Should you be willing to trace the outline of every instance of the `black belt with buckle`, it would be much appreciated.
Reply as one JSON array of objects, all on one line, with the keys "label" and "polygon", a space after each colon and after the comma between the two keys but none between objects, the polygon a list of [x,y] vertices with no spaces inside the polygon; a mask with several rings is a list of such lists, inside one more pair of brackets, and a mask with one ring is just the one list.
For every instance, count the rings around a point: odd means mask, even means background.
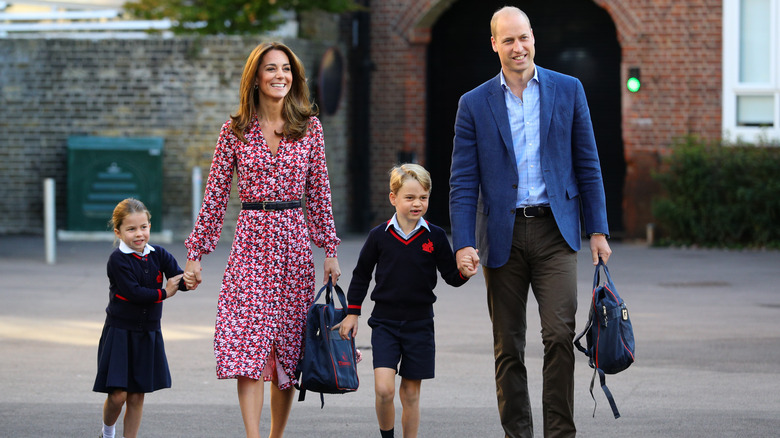
[{"label": "black belt with buckle", "polygon": [[247,210],[278,211],[281,210],[297,208],[301,208],[301,203],[300,199],[295,201],[272,201],[250,202],[242,202],[242,209]]},{"label": "black belt with buckle", "polygon": [[546,206],[539,205],[537,206],[531,206],[519,207],[522,211],[524,217],[528,218],[537,217],[544,217],[552,215],[552,211],[550,207]]}]

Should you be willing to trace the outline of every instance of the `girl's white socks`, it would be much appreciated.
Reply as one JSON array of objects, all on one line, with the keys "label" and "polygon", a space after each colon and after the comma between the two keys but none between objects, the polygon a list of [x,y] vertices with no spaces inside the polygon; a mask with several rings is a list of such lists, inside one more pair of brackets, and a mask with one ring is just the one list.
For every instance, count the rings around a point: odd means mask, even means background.
[{"label": "girl's white socks", "polygon": [[115,438],[115,425],[113,425],[109,426],[104,424],[103,427],[102,431],[103,435],[103,438]]}]

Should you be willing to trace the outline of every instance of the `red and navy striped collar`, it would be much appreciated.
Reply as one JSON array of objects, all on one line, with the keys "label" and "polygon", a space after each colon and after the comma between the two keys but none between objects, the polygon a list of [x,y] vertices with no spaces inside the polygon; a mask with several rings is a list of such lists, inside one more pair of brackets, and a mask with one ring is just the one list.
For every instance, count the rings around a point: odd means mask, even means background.
[{"label": "red and navy striped collar", "polygon": [[425,231],[431,231],[428,223],[425,219],[421,217],[412,232],[407,236],[402,230],[395,214],[387,223],[385,230],[388,231],[400,241],[407,245],[415,239]]}]

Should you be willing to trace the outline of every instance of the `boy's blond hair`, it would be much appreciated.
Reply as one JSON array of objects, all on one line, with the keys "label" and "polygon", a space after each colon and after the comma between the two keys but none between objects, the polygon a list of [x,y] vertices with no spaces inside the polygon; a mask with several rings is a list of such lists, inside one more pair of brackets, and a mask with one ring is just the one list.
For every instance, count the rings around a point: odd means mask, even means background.
[{"label": "boy's blond hair", "polygon": [[412,179],[416,180],[426,191],[430,192],[432,184],[430,174],[425,168],[417,164],[406,163],[393,167],[390,171],[390,184],[389,184],[391,192],[397,194],[400,189],[407,180]]}]

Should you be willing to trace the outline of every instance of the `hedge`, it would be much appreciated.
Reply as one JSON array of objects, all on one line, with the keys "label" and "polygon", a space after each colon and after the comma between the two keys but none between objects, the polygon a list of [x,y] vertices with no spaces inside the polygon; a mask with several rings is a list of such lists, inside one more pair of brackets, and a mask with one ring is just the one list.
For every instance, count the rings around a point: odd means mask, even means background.
[{"label": "hedge", "polygon": [[732,145],[717,143],[710,143],[693,138],[686,138],[676,144],[664,162],[663,171],[654,174],[665,195],[653,201],[653,213],[658,223],[660,239],[658,245],[696,245],[706,247],[718,247],[739,248],[747,247],[768,248],[780,248],[780,147],[772,146]]}]

